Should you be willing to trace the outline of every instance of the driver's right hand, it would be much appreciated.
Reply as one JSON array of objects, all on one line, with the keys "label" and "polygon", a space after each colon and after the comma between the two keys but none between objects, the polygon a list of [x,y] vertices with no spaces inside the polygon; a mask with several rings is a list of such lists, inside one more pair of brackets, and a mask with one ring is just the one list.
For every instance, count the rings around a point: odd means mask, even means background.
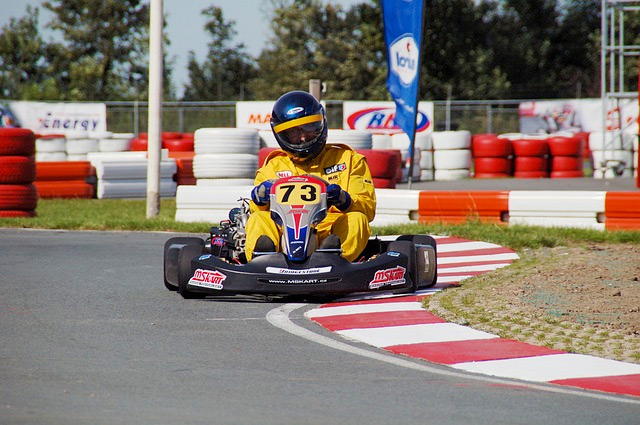
[{"label": "driver's right hand", "polygon": [[251,193],[251,197],[253,201],[256,205],[263,206],[269,204],[270,200],[270,192],[273,182],[268,180],[266,180],[261,183],[257,185],[252,189]]}]

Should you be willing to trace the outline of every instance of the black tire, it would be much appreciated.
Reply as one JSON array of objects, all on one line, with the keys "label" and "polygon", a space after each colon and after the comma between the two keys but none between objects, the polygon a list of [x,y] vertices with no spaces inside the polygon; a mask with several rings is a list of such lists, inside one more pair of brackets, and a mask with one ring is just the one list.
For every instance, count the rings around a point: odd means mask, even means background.
[{"label": "black tire", "polygon": [[386,251],[395,251],[403,254],[408,257],[407,270],[407,274],[412,283],[410,287],[402,291],[403,292],[412,293],[418,290],[417,283],[415,265],[416,252],[414,244],[412,242],[404,240],[397,240],[389,243]]},{"label": "black tire", "polygon": [[200,238],[192,237],[174,237],[166,241],[164,247],[164,259],[163,266],[164,272],[163,274],[165,287],[171,291],[177,291],[179,275],[178,253],[183,247],[189,245],[203,247],[205,242]]},{"label": "black tire", "polygon": [[[193,258],[202,255],[202,245],[186,245],[178,252],[178,291],[184,299],[199,299],[204,298],[206,294],[198,292],[194,292],[187,289],[187,284],[192,275],[192,271],[191,262]],[[204,242],[200,239],[202,243]]]},{"label": "black tire", "polygon": [[[430,283],[421,285],[419,285],[419,289],[433,287],[437,282],[437,245],[436,241],[433,237],[426,235],[401,235],[395,240],[400,241],[411,241],[415,245],[428,245],[432,247],[434,252],[433,265],[433,277]],[[416,268],[420,265],[416,264]]]}]

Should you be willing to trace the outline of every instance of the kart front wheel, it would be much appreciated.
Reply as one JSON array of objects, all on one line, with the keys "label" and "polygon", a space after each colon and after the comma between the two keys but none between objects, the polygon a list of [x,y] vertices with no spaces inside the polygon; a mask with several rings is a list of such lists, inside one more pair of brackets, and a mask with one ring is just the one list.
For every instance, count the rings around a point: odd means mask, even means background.
[{"label": "kart front wheel", "polygon": [[192,275],[192,270],[191,263],[192,259],[202,254],[202,246],[192,245],[186,245],[178,252],[178,292],[186,299],[195,299],[204,298],[206,295],[202,293],[191,291],[187,289],[187,284]]}]

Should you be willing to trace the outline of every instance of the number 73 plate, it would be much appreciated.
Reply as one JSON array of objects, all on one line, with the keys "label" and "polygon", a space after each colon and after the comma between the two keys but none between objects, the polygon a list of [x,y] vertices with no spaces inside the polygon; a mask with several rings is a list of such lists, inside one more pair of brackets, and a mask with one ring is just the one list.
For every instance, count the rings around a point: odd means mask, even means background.
[{"label": "number 73 plate", "polygon": [[309,205],[318,204],[321,199],[320,194],[326,191],[325,185],[322,181],[311,176],[295,176],[278,180],[273,189],[276,196],[277,203],[284,205]]}]

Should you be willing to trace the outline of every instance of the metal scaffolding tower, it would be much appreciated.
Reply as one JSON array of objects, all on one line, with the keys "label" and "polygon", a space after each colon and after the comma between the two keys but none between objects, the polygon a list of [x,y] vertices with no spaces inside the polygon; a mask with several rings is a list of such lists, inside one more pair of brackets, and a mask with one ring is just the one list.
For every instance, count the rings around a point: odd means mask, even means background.
[{"label": "metal scaffolding tower", "polygon": [[[625,36],[625,22],[629,22],[626,15],[630,13],[638,14],[640,10],[640,0],[601,0],[601,83],[602,115],[602,141],[603,151],[606,144],[607,120],[608,114],[612,107],[620,111],[620,102],[629,99],[637,99],[639,94],[635,86],[631,92],[632,87],[626,87],[626,81],[630,80],[629,75],[625,75],[625,59],[632,56],[640,57],[640,45],[627,44],[628,39],[636,35],[632,34]],[[617,164],[613,161],[604,161],[593,166],[606,170],[605,175],[614,176]],[[615,130],[613,138],[621,138],[623,130],[622,114],[618,113],[618,130]]]}]

